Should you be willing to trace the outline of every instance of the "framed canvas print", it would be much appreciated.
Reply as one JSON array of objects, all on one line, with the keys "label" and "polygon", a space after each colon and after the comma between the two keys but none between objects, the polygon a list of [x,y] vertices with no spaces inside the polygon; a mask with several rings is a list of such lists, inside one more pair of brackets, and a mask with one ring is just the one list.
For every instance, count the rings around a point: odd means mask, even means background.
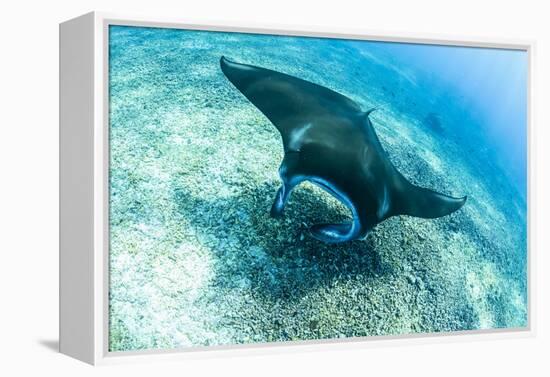
[{"label": "framed canvas print", "polygon": [[505,336],[532,332],[529,230],[529,167],[531,44],[459,39],[434,40],[416,36],[315,30],[289,30],[194,24],[92,13],[60,24],[60,351],[90,363],[223,352],[267,352],[275,346],[320,347],[344,343],[366,344],[369,340],[413,342],[425,336]]}]

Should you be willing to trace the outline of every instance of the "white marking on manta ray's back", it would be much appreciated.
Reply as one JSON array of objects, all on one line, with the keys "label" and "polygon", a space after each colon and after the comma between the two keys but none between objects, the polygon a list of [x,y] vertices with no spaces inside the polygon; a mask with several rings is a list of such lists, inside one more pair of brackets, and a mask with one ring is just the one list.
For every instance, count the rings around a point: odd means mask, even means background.
[{"label": "white marking on manta ray's back", "polygon": [[289,136],[289,149],[292,150],[299,151],[302,144],[305,133],[312,127],[312,123],[307,123],[302,126],[294,129],[293,129]]}]

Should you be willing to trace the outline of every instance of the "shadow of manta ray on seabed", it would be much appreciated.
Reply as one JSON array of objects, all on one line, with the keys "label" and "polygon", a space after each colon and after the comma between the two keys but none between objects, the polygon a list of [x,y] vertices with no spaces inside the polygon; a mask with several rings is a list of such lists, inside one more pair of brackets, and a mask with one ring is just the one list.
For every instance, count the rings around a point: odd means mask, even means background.
[{"label": "shadow of manta ray on seabed", "polygon": [[221,70],[233,85],[272,122],[282,136],[284,155],[279,171],[283,183],[277,194],[271,210],[271,217],[282,217],[284,207],[293,188],[305,180],[315,183],[338,199],[351,210],[353,218],[352,223],[332,224],[315,224],[310,229],[310,233],[314,238],[327,243],[337,243],[365,238],[371,229],[377,224],[392,216],[407,215],[424,218],[438,218],[452,213],[463,207],[467,197],[456,198],[413,185],[391,163],[377,136],[368,115],[375,109],[365,112],[351,99],[327,88],[292,76],[264,68],[233,62],[222,56],[220,60]]}]

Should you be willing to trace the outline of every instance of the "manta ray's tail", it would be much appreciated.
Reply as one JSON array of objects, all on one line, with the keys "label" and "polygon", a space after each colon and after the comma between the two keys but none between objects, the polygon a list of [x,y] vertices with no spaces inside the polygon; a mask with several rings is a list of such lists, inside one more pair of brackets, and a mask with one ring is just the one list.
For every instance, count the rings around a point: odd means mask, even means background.
[{"label": "manta ray's tail", "polygon": [[422,218],[436,218],[448,215],[458,210],[465,204],[467,197],[456,198],[436,192],[432,190],[416,186],[409,183],[407,190],[403,194],[403,199],[398,201],[398,208],[394,208],[398,213]]}]

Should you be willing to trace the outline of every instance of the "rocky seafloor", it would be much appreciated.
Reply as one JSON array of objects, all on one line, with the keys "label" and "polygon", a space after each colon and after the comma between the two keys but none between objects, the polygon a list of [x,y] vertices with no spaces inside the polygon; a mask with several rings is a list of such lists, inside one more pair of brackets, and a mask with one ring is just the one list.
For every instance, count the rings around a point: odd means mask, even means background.
[{"label": "rocky seafloor", "polygon": [[[473,128],[462,132],[443,127],[464,118],[459,106],[451,106],[449,94],[426,93],[426,84],[376,50],[360,49],[353,42],[124,27],[110,27],[110,224],[109,347],[111,351],[141,350],[267,342],[522,327],[527,326],[526,206],[494,159],[489,148],[483,148],[483,135]],[[242,62],[274,69],[324,85],[354,99],[364,109],[379,108],[370,119],[396,168],[414,183],[456,196],[468,195],[467,205],[452,215],[433,220],[399,216],[379,224],[366,239],[332,246],[309,238],[306,227],[317,222],[342,221],[350,216],[349,211],[327,193],[306,182],[294,190],[282,219],[270,219],[269,211],[280,182],[277,171],[283,155],[279,132],[225,78],[218,67],[221,54]]]}]

